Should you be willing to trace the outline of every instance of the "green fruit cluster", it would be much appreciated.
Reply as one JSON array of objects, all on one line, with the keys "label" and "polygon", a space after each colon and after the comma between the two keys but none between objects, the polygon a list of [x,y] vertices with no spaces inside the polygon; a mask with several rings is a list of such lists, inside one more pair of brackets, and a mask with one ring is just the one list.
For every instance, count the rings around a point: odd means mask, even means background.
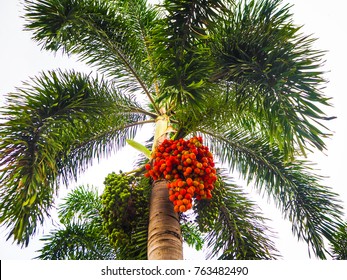
[{"label": "green fruit cluster", "polygon": [[143,228],[147,228],[148,223],[149,209],[150,183],[148,178],[131,176],[127,176],[121,173],[122,174],[111,173],[106,178],[104,182],[105,188],[101,197],[102,205],[101,215],[103,219],[103,226],[109,238],[110,242],[117,250],[121,250],[123,248],[135,248],[139,242],[134,236],[138,236],[138,232]]}]

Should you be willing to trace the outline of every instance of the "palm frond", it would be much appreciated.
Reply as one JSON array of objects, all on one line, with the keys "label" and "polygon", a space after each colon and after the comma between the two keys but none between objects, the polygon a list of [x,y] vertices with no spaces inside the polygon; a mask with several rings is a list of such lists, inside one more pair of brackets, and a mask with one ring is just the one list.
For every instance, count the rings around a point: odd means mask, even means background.
[{"label": "palm frond", "polygon": [[70,147],[66,154],[63,154],[63,159],[58,162],[60,168],[60,174],[65,183],[67,183],[72,179],[76,180],[79,174],[92,164],[93,159],[98,158],[106,157],[111,154],[111,153],[120,149],[126,145],[126,139],[131,139],[135,137],[138,130],[145,124],[154,122],[154,120],[141,121],[135,122],[131,120],[118,119],[119,123],[115,123],[114,127],[108,127],[103,130],[95,131],[89,128],[86,132],[85,137],[81,137],[74,142]]},{"label": "palm frond", "polygon": [[94,157],[99,157],[112,150],[118,149],[125,145],[125,139],[136,134],[137,124],[146,119],[145,111],[131,98],[118,93],[116,89],[104,81],[74,72],[63,73],[59,71],[41,75],[34,79],[17,93],[10,93],[7,98],[8,104],[1,110],[3,121],[0,125],[0,132],[1,138],[0,149],[2,156],[0,162],[1,170],[0,181],[2,186],[1,191],[1,215],[0,222],[6,224],[10,229],[9,237],[13,235],[15,239],[20,243],[28,244],[30,236],[35,233],[37,222],[42,223],[52,204],[54,194],[58,188],[58,181],[61,177],[66,183],[72,178],[77,178],[78,173],[84,169]]},{"label": "palm frond", "polygon": [[100,215],[101,207],[101,200],[96,189],[88,186],[79,186],[67,195],[63,203],[58,206],[58,210],[61,226],[53,230],[41,239],[45,244],[39,251],[40,255],[35,258],[45,260],[104,260],[116,258],[116,253],[113,247],[111,246],[102,226],[102,219]]},{"label": "palm frond", "polygon": [[209,94],[209,91],[212,86],[209,82],[209,78],[213,67],[213,61],[209,59],[210,51],[207,47],[206,42],[209,37],[208,32],[209,26],[214,24],[214,20],[219,17],[218,13],[225,9],[224,1],[218,1],[196,0],[192,1],[180,0],[175,1],[164,1],[162,6],[163,10],[164,18],[159,21],[151,36],[152,45],[154,49],[153,53],[157,66],[156,70],[159,81],[160,95],[157,101],[168,108],[175,107],[190,106],[192,113],[197,113],[204,103],[204,95]]},{"label": "palm frond", "polygon": [[205,138],[211,150],[223,163],[227,163],[232,170],[238,172],[242,178],[253,185],[265,194],[274,199],[276,204],[281,210],[285,218],[288,218],[292,223],[292,230],[294,235],[301,239],[305,240],[316,255],[321,258],[326,258],[325,253],[324,237],[332,242],[334,234],[341,222],[342,208],[337,194],[332,192],[330,188],[320,184],[321,177],[315,174],[307,161],[301,160],[286,161],[286,158],[281,150],[271,145],[265,138],[255,134],[244,133],[240,128],[231,129],[223,134],[213,133],[211,129],[210,133],[205,133]]},{"label": "palm frond", "polygon": [[234,111],[242,115],[246,112],[252,112],[252,117],[256,118],[262,129],[289,157],[293,155],[296,145],[300,147],[303,153],[309,148],[308,144],[321,150],[326,147],[323,140],[328,136],[327,128],[320,122],[326,117],[321,107],[329,106],[328,98],[323,95],[321,91],[325,82],[321,68],[323,52],[314,50],[312,44],[316,40],[309,36],[305,36],[300,33],[300,28],[293,24],[289,5],[282,5],[282,0],[267,0],[253,1],[240,1],[235,12],[225,19],[213,32],[212,50],[218,61],[219,70],[214,79],[228,81],[231,88],[230,100]]},{"label": "palm frond", "polygon": [[189,247],[193,247],[196,251],[198,251],[202,250],[204,243],[204,236],[200,229],[198,223],[197,225],[196,221],[192,220],[192,216],[194,216],[195,215],[185,214],[181,213],[180,218],[181,231],[183,242],[185,242]]},{"label": "palm frond", "polygon": [[129,242],[127,246],[119,247],[115,250],[117,250],[117,255],[116,259],[121,260],[146,260],[147,258],[147,250],[148,228],[148,224],[146,223],[142,223],[142,222],[137,224],[137,225],[133,230],[132,234],[131,234]]},{"label": "palm frond", "polygon": [[335,234],[334,241],[330,242],[331,246],[331,250],[333,259],[336,260],[347,260],[347,222],[343,223]]},{"label": "palm frond", "polygon": [[[33,38],[41,44],[44,49],[56,51],[60,49],[68,53],[75,53],[84,61],[91,65],[97,66],[99,70],[117,80],[118,85],[129,91],[134,92],[141,90],[145,93],[155,106],[152,96],[150,66],[146,43],[146,37],[157,15],[153,9],[147,8],[146,1],[131,1],[132,9],[126,7],[131,2],[127,1],[98,1],[84,0],[80,1],[70,0],[40,0],[38,1],[27,1],[25,6],[27,23],[26,28],[34,32]],[[137,12],[136,16],[134,21],[134,12]]]},{"label": "palm frond", "polygon": [[88,186],[80,186],[75,189],[67,195],[67,197],[63,199],[63,203],[59,205],[58,210],[58,215],[61,223],[66,225],[70,223],[71,221],[76,222],[80,221],[88,223],[101,222],[100,213],[102,206],[101,202],[100,197],[96,188],[93,188],[87,185]]},{"label": "palm frond", "polygon": [[37,259],[46,260],[114,260],[117,254],[108,241],[107,236],[103,234],[102,227],[96,228],[94,224],[76,223],[70,223],[72,224],[67,224],[61,228],[51,231],[50,234],[45,236],[40,240],[46,243],[45,244],[42,249],[38,251],[40,253]]},{"label": "palm frond", "polygon": [[206,244],[209,249],[208,258],[218,257],[218,259],[246,259],[250,260],[261,259],[274,259],[278,257],[278,253],[273,243],[269,238],[273,235],[270,229],[265,225],[266,219],[260,213],[254,203],[250,201],[240,187],[231,182],[229,178],[225,175],[220,174],[219,179],[213,191],[213,196],[211,200],[205,200],[197,201],[194,207],[197,217],[197,222],[201,231],[207,233],[205,240]]}]

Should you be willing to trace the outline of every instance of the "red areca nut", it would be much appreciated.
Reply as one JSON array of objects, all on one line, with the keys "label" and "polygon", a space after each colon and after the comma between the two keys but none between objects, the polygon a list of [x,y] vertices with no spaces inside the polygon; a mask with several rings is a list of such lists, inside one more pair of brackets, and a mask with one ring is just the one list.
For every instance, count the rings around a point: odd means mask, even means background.
[{"label": "red areca nut", "polygon": [[154,180],[160,179],[164,179],[168,180],[169,200],[173,202],[175,212],[184,212],[191,209],[193,198],[198,200],[203,199],[211,199],[212,195],[210,191],[214,189],[214,183],[217,179],[216,172],[214,165],[212,153],[202,143],[202,137],[194,137],[188,140],[181,139],[175,140],[166,139],[157,148],[153,157],[154,161],[145,165],[146,172],[144,176],[150,177]]}]

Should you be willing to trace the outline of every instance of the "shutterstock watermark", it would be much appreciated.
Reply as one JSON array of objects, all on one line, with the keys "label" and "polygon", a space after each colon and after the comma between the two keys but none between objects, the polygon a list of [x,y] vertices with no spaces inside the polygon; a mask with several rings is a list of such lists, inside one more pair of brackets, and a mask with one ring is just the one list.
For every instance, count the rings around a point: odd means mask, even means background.
[{"label": "shutterstock watermark", "polygon": [[186,270],[181,268],[169,268],[163,269],[158,266],[156,266],[153,268],[148,268],[142,267],[138,268],[118,267],[113,267],[106,266],[106,267],[101,269],[101,275],[104,276],[112,275],[123,276],[160,276],[177,275],[182,276],[186,275]]}]

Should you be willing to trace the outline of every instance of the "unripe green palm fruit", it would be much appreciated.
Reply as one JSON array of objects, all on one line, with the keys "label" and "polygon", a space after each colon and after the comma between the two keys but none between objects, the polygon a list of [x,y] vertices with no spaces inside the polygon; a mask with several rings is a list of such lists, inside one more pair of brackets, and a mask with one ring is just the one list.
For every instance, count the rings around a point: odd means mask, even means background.
[{"label": "unripe green palm fruit", "polygon": [[132,236],[138,226],[139,225],[148,223],[149,207],[150,183],[148,178],[131,176],[127,176],[123,174],[110,173],[104,180],[105,188],[101,198],[103,206],[101,212],[101,216],[103,217],[104,225],[103,225],[111,243],[116,249],[121,248],[125,248],[133,243],[136,243],[136,239]]}]

